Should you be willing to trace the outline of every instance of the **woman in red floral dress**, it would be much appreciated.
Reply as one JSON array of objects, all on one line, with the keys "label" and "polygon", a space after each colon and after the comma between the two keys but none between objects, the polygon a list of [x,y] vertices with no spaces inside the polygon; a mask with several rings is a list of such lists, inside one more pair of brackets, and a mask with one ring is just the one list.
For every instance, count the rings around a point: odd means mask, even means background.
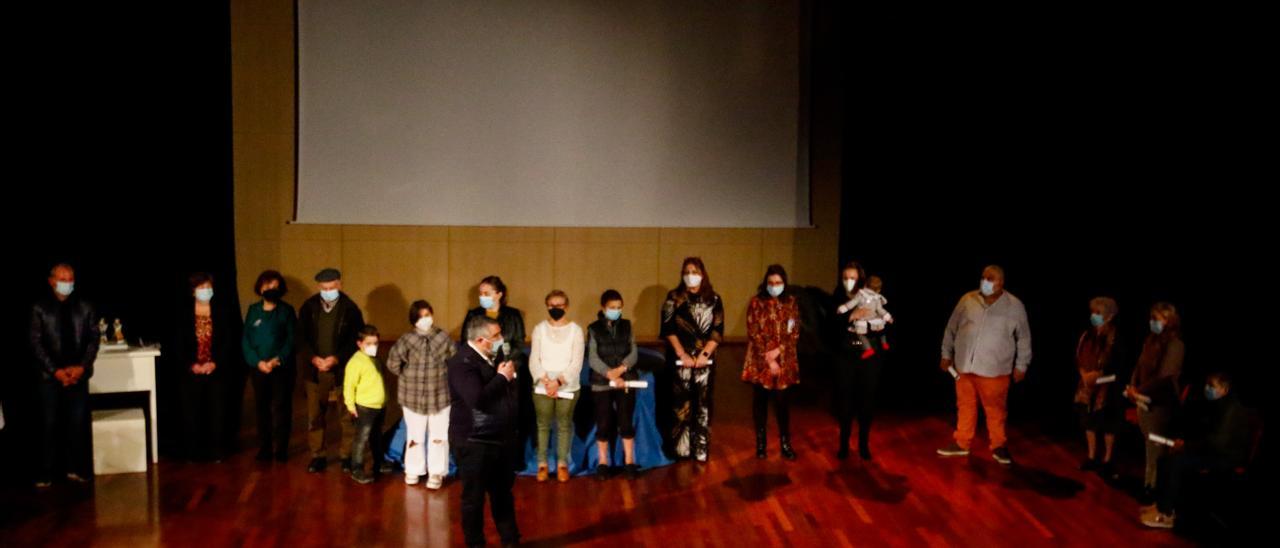
[{"label": "woman in red floral dress", "polygon": [[797,458],[790,443],[788,388],[799,383],[799,368],[796,348],[799,337],[799,309],[796,298],[789,289],[785,269],[779,264],[769,266],[756,296],[752,297],[748,306],[747,317],[748,344],[742,376],[743,381],[753,384],[753,416],[757,437],[757,459],[767,458],[767,412],[769,398],[773,399],[778,426],[781,455],[789,461]]}]

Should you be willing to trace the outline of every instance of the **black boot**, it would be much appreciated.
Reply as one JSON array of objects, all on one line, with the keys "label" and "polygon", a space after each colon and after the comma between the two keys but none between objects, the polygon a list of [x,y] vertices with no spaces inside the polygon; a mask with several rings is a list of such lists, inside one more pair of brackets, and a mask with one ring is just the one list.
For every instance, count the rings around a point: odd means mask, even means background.
[{"label": "black boot", "polygon": [[789,434],[780,435],[780,448],[782,457],[787,460],[793,460],[797,459],[789,440]]},{"label": "black boot", "polygon": [[758,428],[756,431],[756,458],[762,460],[767,458],[767,432],[766,428]]},{"label": "black boot", "polygon": [[859,439],[859,453],[861,460],[868,461],[872,460],[872,456],[869,447],[869,435],[862,435],[862,428],[860,428]]},{"label": "black boot", "polygon": [[323,471],[327,463],[326,458],[322,457],[318,457],[311,460],[308,466],[308,472],[313,473],[319,473]]}]

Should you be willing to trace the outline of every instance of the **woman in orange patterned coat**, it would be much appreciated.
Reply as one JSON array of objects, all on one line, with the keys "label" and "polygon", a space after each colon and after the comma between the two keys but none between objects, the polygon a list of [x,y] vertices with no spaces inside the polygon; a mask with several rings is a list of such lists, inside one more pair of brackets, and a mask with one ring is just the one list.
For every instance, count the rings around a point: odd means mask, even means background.
[{"label": "woman in orange patterned coat", "polygon": [[799,307],[795,297],[788,288],[787,274],[781,265],[769,265],[757,295],[750,300],[747,313],[748,344],[742,376],[743,381],[753,384],[753,416],[757,437],[757,459],[767,458],[767,412],[769,398],[773,397],[779,435],[781,455],[789,461],[797,458],[790,443],[788,388],[799,383],[799,368],[796,348],[799,337]]}]

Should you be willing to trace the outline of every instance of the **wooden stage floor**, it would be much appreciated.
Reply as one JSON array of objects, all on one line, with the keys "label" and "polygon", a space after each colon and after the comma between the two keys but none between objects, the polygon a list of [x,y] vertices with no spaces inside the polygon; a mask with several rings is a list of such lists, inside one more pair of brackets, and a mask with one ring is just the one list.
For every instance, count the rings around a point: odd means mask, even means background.
[{"label": "wooden stage floor", "polygon": [[[748,388],[726,371],[717,378],[711,462],[705,466],[684,462],[649,472],[637,480],[576,478],[564,485],[519,477],[515,488],[518,520],[525,544],[536,546],[1040,546],[1047,545],[1180,546],[1194,543],[1173,533],[1147,530],[1137,522],[1138,505],[1131,495],[1077,469],[1081,445],[1048,439],[1025,427],[1011,429],[1011,448],[1018,464],[1007,469],[993,462],[983,444],[968,459],[942,460],[933,450],[949,441],[951,417],[882,416],[873,435],[874,462],[834,459],[835,424],[817,405],[799,406],[792,412],[798,461],[781,461],[772,435],[769,460],[755,460]],[[300,420],[296,422],[290,463],[256,463],[251,447],[220,464],[159,463],[149,473],[98,477],[93,488],[57,485],[48,490],[20,489],[3,493],[0,546],[443,546],[460,544],[459,483],[449,481],[440,492],[405,484],[397,474],[365,487],[354,483],[332,463],[324,474],[308,474]],[[491,522],[485,522],[491,544],[498,541]]]}]

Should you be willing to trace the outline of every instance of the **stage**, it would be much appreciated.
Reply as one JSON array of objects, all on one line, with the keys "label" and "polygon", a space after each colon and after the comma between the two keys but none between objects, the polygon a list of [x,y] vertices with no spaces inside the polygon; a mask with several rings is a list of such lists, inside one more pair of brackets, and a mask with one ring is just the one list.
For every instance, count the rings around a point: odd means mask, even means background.
[{"label": "stage", "polygon": [[[874,462],[835,460],[836,425],[820,404],[798,405],[791,415],[798,461],[781,460],[770,414],[770,458],[755,459],[748,387],[737,380],[737,368],[725,368],[716,379],[711,461],[705,466],[686,461],[651,471],[634,481],[580,477],[563,484],[518,477],[515,489],[518,519],[525,544],[536,546],[892,546],[1187,545],[1193,542],[1174,533],[1146,530],[1137,520],[1138,504],[1128,492],[1106,485],[1097,475],[1077,471],[1082,443],[1050,439],[1015,419],[1010,446],[1017,464],[1009,469],[994,463],[982,440],[968,459],[941,459],[933,451],[950,440],[950,417],[885,414],[873,434]],[[98,477],[94,489],[59,484],[41,493],[29,488],[4,494],[0,546],[152,546],[441,546],[461,544],[458,483],[450,480],[440,492],[404,484],[398,473],[366,487],[353,482],[332,463],[323,475],[307,474],[302,422],[297,420],[288,464],[254,462],[251,425],[242,430],[245,449],[219,465],[161,462],[148,473]],[[491,523],[486,524],[491,544],[498,541]]]}]

